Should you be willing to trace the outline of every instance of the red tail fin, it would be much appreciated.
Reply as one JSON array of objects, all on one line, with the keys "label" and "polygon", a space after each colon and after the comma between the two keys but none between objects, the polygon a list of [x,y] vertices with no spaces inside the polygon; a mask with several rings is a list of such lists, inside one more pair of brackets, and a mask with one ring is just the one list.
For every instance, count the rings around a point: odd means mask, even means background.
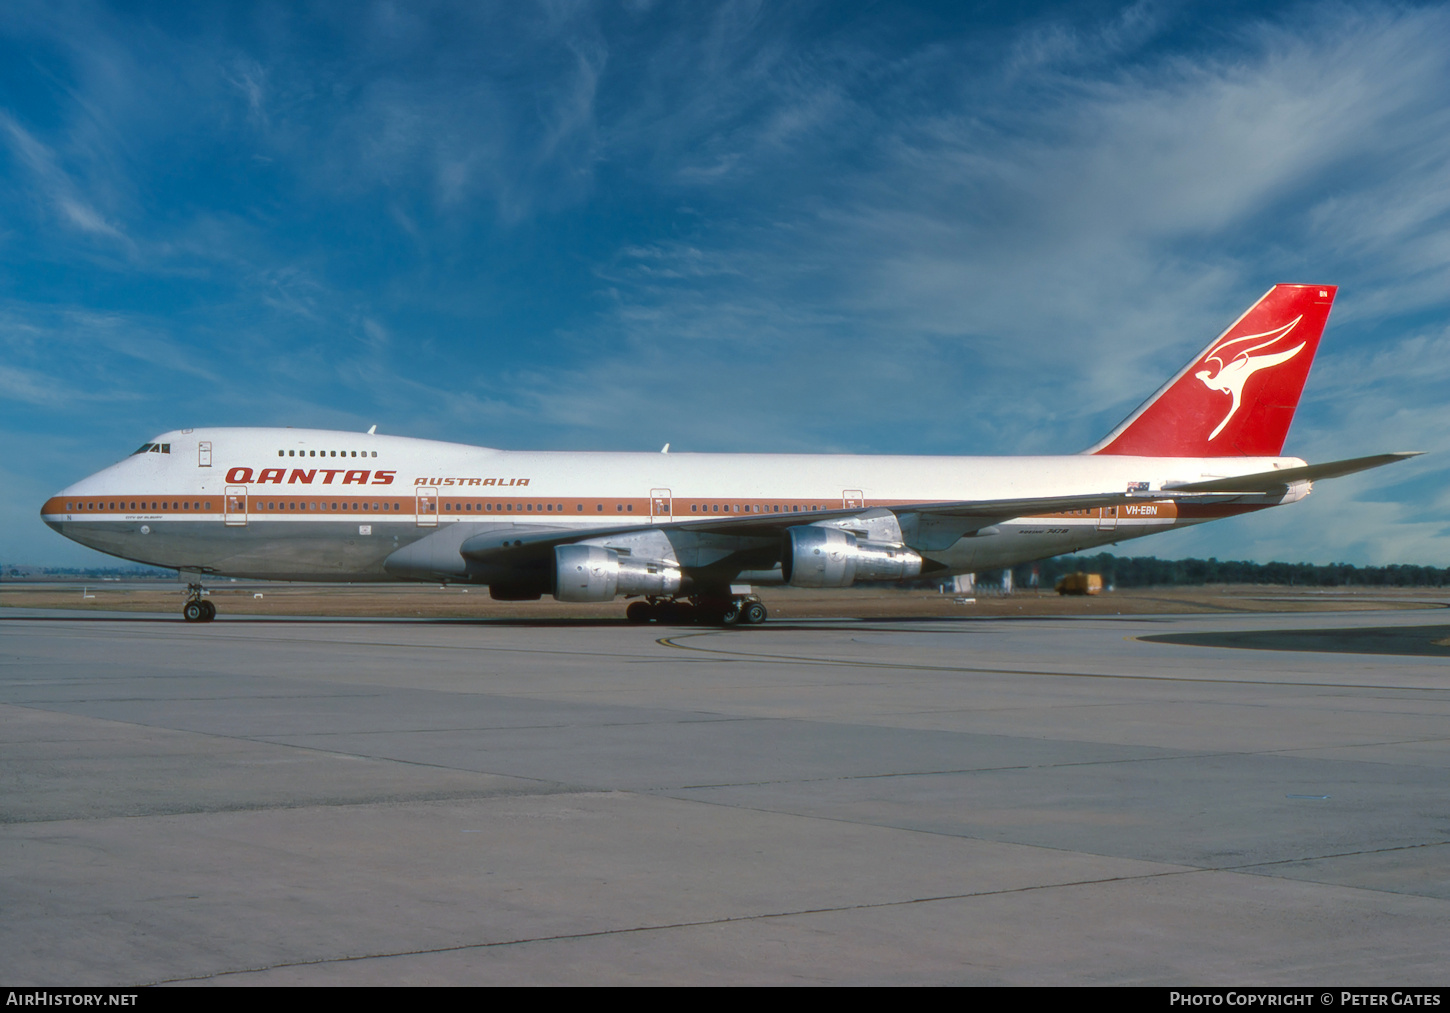
[{"label": "red tail fin", "polygon": [[1278,456],[1281,451],[1338,287],[1334,286],[1276,285],[1204,351],[1088,453],[1164,457]]}]

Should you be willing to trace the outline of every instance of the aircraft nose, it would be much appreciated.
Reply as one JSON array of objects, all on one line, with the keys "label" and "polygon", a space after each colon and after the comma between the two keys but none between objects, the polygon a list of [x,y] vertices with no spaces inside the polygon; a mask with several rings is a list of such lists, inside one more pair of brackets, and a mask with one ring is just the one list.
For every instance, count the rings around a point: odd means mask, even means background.
[{"label": "aircraft nose", "polygon": [[41,518],[46,525],[57,532],[61,532],[63,520],[62,512],[63,504],[62,494],[58,493],[45,501],[40,510]]}]

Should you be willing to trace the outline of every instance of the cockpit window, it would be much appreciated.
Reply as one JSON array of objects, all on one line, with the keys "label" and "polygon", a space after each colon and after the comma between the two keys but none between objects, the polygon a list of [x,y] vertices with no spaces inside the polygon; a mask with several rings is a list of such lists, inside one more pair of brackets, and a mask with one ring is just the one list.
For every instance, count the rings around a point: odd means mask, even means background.
[{"label": "cockpit window", "polygon": [[145,453],[151,450],[155,445],[151,443],[144,443],[138,450],[134,451],[132,456]]},{"label": "cockpit window", "polygon": [[156,443],[145,443],[129,456],[134,456],[150,452],[155,453],[170,454],[170,444]]}]

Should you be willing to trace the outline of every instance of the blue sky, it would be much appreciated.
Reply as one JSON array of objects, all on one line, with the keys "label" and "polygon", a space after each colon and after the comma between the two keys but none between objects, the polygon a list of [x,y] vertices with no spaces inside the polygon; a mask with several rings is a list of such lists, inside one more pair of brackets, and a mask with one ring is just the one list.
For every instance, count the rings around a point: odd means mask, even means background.
[{"label": "blue sky", "polygon": [[1286,451],[1315,461],[1404,448],[1440,452],[1385,472],[1322,484],[1304,505],[1126,545],[1119,551],[1231,558],[1450,564],[1450,39],[1450,9],[1408,5],[711,3],[105,4],[10,0],[0,14],[0,562],[99,564],[103,558],[51,534],[37,519],[43,498],[165,429],[207,425],[287,425],[379,431],[511,448],[987,454],[1074,452],[1096,440],[1276,281],[1334,283],[1342,289]]}]

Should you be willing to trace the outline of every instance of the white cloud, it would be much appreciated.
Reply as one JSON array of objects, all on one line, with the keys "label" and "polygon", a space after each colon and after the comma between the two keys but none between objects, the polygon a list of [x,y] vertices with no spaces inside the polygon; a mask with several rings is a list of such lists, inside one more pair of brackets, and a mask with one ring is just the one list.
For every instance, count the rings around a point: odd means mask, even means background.
[{"label": "white cloud", "polygon": [[60,166],[54,152],[34,137],[10,116],[0,109],[0,129],[8,140],[11,151],[29,169],[35,186],[45,202],[51,205],[60,221],[83,232],[115,240],[128,248],[134,245],[129,238],[82,197],[75,181]]}]

